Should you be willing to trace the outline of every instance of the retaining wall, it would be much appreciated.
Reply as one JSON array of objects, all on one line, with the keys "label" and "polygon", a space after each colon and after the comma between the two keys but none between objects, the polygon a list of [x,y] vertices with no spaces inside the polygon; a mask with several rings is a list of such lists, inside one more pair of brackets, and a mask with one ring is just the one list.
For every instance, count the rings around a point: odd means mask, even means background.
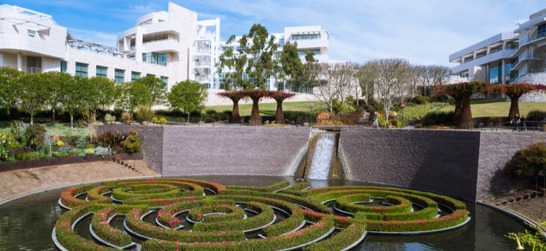
[{"label": "retaining wall", "polygon": [[290,127],[290,128],[234,126],[211,127],[167,126],[164,131],[162,175],[167,176],[192,175],[210,175],[214,174],[229,175],[255,175],[288,176],[293,175],[306,150],[310,132],[310,128],[298,127]]}]

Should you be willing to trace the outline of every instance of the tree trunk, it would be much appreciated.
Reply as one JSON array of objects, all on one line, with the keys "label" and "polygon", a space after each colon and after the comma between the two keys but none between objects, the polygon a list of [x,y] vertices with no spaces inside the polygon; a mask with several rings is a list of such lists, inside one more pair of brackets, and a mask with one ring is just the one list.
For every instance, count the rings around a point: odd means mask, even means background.
[{"label": "tree trunk", "polygon": [[462,117],[462,98],[455,98],[455,109],[453,117],[453,122],[458,125],[459,124],[461,123]]},{"label": "tree trunk", "polygon": [[460,129],[461,128],[474,128],[473,120],[472,115],[470,103],[470,95],[463,97],[462,101],[461,114],[461,120],[459,124]]},{"label": "tree trunk", "polygon": [[30,125],[33,125],[33,115],[31,112],[30,117]]},{"label": "tree trunk", "polygon": [[53,123],[56,119],[55,114],[56,116],[55,111],[55,110],[56,109],[52,108],[52,117]]},{"label": "tree trunk", "polygon": [[71,129],[74,129],[73,116],[72,112],[70,115],[70,121]]},{"label": "tree trunk", "polygon": [[258,105],[260,98],[256,97],[252,97],[253,104],[252,105],[252,109],[251,116],[249,124],[252,126],[258,126],[262,125],[262,121],[259,110],[259,105]]},{"label": "tree trunk", "polygon": [[232,123],[241,123],[241,120],[239,112],[238,103],[240,99],[232,98],[233,103],[232,114],[229,122]]},{"label": "tree trunk", "polygon": [[517,113],[521,118],[521,114],[519,114],[519,98],[522,96],[509,96],[509,97],[511,101],[509,113],[508,115],[509,119],[513,119],[516,115]]},{"label": "tree trunk", "polygon": [[285,121],[283,111],[282,104],[284,100],[285,99],[278,99],[277,102],[277,106],[275,118],[275,122],[278,124],[285,124]]},{"label": "tree trunk", "polygon": [[187,122],[189,125],[190,121],[190,113],[191,112],[187,111]]},{"label": "tree trunk", "polygon": [[7,117],[9,121],[10,119],[10,113],[11,107],[8,107],[7,110]]}]

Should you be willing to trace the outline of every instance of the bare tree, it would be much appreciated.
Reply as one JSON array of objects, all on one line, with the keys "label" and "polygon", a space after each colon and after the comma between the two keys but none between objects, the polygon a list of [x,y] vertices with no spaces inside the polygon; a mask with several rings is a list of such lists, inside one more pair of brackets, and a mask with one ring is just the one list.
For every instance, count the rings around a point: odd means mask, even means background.
[{"label": "bare tree", "polygon": [[450,68],[445,66],[436,65],[433,65],[429,66],[431,74],[430,74],[433,79],[432,83],[434,88],[435,86],[441,85],[448,82],[449,76],[451,72]]},{"label": "bare tree", "polygon": [[318,64],[319,78],[318,76],[319,81],[316,82],[316,88],[315,96],[322,102],[326,104],[329,111],[333,113],[333,103],[335,99],[337,99],[344,103],[346,98],[351,92],[353,87],[356,82],[355,75],[355,66],[351,63],[346,62],[344,63],[322,64]]},{"label": "bare tree", "polygon": [[359,84],[362,92],[362,95],[364,98],[367,105],[371,100],[373,100],[375,95],[374,82],[374,68],[372,64],[365,64],[360,66],[359,65],[356,75]]},{"label": "bare tree", "polygon": [[437,86],[447,82],[450,71],[449,67],[437,65],[417,65],[413,67],[412,95],[415,96],[415,90],[420,84],[422,87],[422,93],[419,95],[429,96],[432,94],[432,90]]},{"label": "bare tree", "polygon": [[374,82],[374,87],[377,91],[378,98],[383,102],[385,116],[387,119],[393,101],[397,98],[401,97],[407,90],[406,88],[411,81],[412,68],[407,60],[403,59],[381,59],[368,62],[370,69],[371,77]]}]

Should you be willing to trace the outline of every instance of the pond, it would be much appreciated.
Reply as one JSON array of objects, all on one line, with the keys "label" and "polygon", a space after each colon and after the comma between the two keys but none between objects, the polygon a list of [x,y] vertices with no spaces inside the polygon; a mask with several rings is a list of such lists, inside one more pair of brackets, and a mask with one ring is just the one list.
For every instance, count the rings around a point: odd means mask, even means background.
[{"label": "pond", "polygon": [[[517,247],[514,242],[505,237],[506,233],[524,231],[525,227],[518,221],[502,213],[484,206],[466,203],[472,219],[469,223],[460,228],[446,232],[430,234],[405,236],[379,235],[369,234],[360,245],[352,250],[513,250]],[[0,206],[0,250],[56,250],[51,238],[52,230],[57,219],[64,212],[57,203],[61,192],[65,189],[54,189],[18,199]],[[262,186],[285,180],[293,182],[292,177],[225,176],[201,176],[196,178],[228,185],[243,185]],[[345,181],[332,181],[328,182],[310,183],[314,187],[318,187],[330,185],[371,185],[359,182]]]}]

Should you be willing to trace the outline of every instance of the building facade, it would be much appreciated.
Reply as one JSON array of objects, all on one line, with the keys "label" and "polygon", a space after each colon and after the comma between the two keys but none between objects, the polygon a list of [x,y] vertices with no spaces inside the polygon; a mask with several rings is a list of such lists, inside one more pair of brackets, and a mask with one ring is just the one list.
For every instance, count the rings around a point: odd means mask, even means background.
[{"label": "building facade", "polygon": [[[168,10],[150,13],[139,18],[134,27],[127,29],[118,35],[115,47],[106,46],[71,38],[66,28],[55,23],[52,16],[15,6],[5,4],[0,6],[0,65],[18,69],[27,73],[57,71],[83,77],[106,77],[120,83],[131,81],[147,75],[153,75],[165,81],[169,88],[177,82],[185,80],[194,80],[203,84],[213,93],[219,91],[220,81],[216,68],[219,56],[226,48],[226,43],[221,41],[220,32],[220,19],[198,20],[198,14],[173,3],[168,3]],[[328,60],[328,32],[319,26],[302,26],[300,27],[286,27],[283,33],[273,33],[281,47],[284,43],[297,41],[301,56],[307,50],[315,53],[317,59],[322,63]],[[268,86],[268,90],[277,90],[277,82],[273,77]]]},{"label": "building facade", "polygon": [[460,64],[452,68],[452,74],[458,76],[463,80],[477,80],[492,83],[511,83],[526,82],[538,84],[539,83],[546,83],[546,8],[529,16],[528,20],[522,23],[517,23],[518,27],[514,30],[500,33],[470,46],[452,54],[448,57],[450,62]]}]

